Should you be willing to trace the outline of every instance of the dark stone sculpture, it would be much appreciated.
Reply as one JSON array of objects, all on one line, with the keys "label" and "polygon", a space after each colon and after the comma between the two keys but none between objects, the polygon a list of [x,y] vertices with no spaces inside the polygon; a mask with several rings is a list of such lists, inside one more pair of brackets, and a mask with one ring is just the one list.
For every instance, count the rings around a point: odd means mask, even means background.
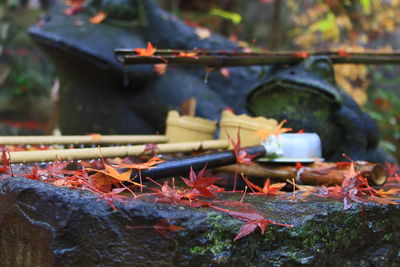
[{"label": "dark stone sculpture", "polygon": [[316,57],[308,59],[296,66],[277,68],[270,73],[252,90],[247,99],[247,106],[252,115],[267,115],[279,120],[288,119],[286,126],[292,127],[296,131],[302,129],[308,132],[317,132],[321,138],[323,146],[323,155],[330,160],[339,161],[344,159],[343,153],[355,160],[361,159],[374,162],[383,162],[391,159],[378,147],[379,137],[379,130],[370,116],[361,110],[355,101],[345,92],[336,86],[332,65],[329,59],[325,57]]},{"label": "dark stone sculpture", "polygon": [[[263,80],[264,69],[260,67],[238,67],[230,68],[230,76],[226,78],[216,71],[211,73],[207,83],[204,83],[205,70],[204,66],[179,67],[170,65],[166,74],[161,76],[156,73],[152,65],[137,65],[124,68],[114,60],[113,50],[117,48],[131,48],[146,47],[148,41],[158,48],[222,50],[233,51],[240,49],[237,45],[218,35],[213,34],[207,37],[196,34],[196,30],[159,8],[153,1],[130,0],[108,1],[90,1],[83,11],[73,16],[67,16],[62,13],[66,7],[61,5],[55,7],[44,17],[45,25],[31,27],[30,34],[51,57],[61,76],[63,86],[60,105],[61,129],[64,134],[73,134],[97,132],[104,134],[121,133],[152,133],[164,131],[167,111],[171,109],[178,109],[180,104],[193,96],[198,102],[196,114],[201,117],[218,120],[222,110],[227,107],[231,107],[238,113],[247,113],[280,119],[288,119],[288,125],[295,128],[320,133],[323,144],[323,156],[328,160],[343,160],[342,153],[347,153],[353,160],[387,161],[387,157],[377,149],[378,139],[378,131],[374,122],[357,105],[351,98],[335,85],[332,66],[326,59],[310,59],[298,66],[274,68]],[[109,14],[106,20],[100,24],[91,24],[87,19],[100,10],[106,10]],[[123,85],[124,75],[130,80],[128,86]],[[249,94],[257,83],[258,87]]]},{"label": "dark stone sculpture", "polygon": [[[196,208],[138,200],[132,200],[127,203],[116,203],[118,210],[114,211],[108,204],[93,194],[72,189],[62,188],[23,178],[8,178],[0,182],[0,252],[1,266],[77,266],[255,266],[398,266],[400,259],[398,252],[400,248],[400,209],[398,205],[382,205],[370,204],[345,211],[341,202],[323,198],[312,199],[307,202],[293,202],[285,195],[279,197],[259,196],[247,196],[246,200],[252,207],[267,215],[269,219],[288,224],[294,224],[293,228],[269,225],[264,235],[257,230],[248,236],[235,242],[233,240],[239,229],[245,223],[211,208]],[[172,234],[176,241],[165,238],[151,228],[162,219],[169,219],[170,224],[185,228]],[[239,200],[242,196],[229,194],[226,198]]]},{"label": "dark stone sculpture", "polygon": [[[213,34],[206,38],[197,35],[195,29],[157,7],[153,0],[146,1],[133,0],[129,1],[118,1],[115,5],[108,1],[93,1],[81,12],[72,16],[63,15],[66,6],[60,5],[53,8],[44,18],[45,24],[41,26],[35,26],[30,29],[29,33],[44,49],[56,65],[63,84],[61,95],[61,129],[64,134],[71,134],[97,132],[105,134],[118,133],[153,133],[157,131],[164,131],[167,111],[173,108],[177,109],[182,102],[196,96],[198,105],[195,113],[199,116],[218,120],[221,110],[229,106],[233,108],[239,113],[245,112],[245,97],[260,73],[261,67],[241,68],[230,68],[230,78],[225,78],[218,72],[209,73],[208,84],[204,84],[205,70],[204,66],[190,67],[170,67],[165,75],[161,76],[156,73],[152,65],[130,66],[126,71],[114,58],[113,51],[117,48],[133,48],[146,47],[149,40],[156,48],[231,50],[240,49],[237,45],[218,35]],[[110,12],[105,22],[97,25],[91,24],[87,19],[103,7]],[[130,84],[126,88],[123,83],[123,74],[125,70]],[[124,4],[122,7],[116,4]]]}]

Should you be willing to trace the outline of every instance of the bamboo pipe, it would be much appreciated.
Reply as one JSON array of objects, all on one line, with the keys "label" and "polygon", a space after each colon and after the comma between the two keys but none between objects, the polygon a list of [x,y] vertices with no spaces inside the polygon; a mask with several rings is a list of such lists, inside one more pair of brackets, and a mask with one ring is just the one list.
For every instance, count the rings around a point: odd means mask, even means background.
[{"label": "bamboo pipe", "polygon": [[[319,167],[315,163],[297,170],[294,166],[272,164],[253,163],[249,165],[238,164],[221,167],[216,169],[216,171],[236,172],[244,174],[251,177],[269,178],[286,181],[288,179],[295,178],[297,183],[301,184],[320,185],[341,185],[345,177],[349,170],[349,168],[335,168],[335,163],[324,163],[324,167]],[[369,183],[373,185],[382,185],[386,182],[387,176],[386,172],[383,166],[379,164],[369,163],[356,163],[355,166],[356,171],[359,171],[364,177],[368,179]]]},{"label": "bamboo pipe", "polygon": [[0,136],[0,145],[66,145],[101,144],[134,144],[157,143],[164,143],[168,142],[168,138],[163,135],[91,135],[71,135],[67,136]]},{"label": "bamboo pipe", "polygon": [[[278,51],[258,53],[234,52],[205,51],[165,50],[157,50],[154,55],[149,57],[145,56],[140,56],[132,49],[115,49],[114,54],[117,61],[125,65],[166,63],[170,65],[178,64],[181,65],[202,65],[212,67],[222,67],[243,66],[260,65],[283,64],[291,64],[298,63],[311,56],[327,56],[335,64],[400,64],[400,51],[391,52],[379,51],[354,52],[348,51]],[[187,52],[185,53],[195,52],[196,56],[179,56],[179,52]]]},{"label": "bamboo pipe", "polygon": [[[11,163],[21,163],[44,162],[48,162],[56,160],[80,160],[100,158],[137,156],[145,153],[146,145],[137,145],[133,146],[120,146],[112,147],[96,148],[67,149],[53,150],[30,151],[14,152],[9,153]],[[224,140],[209,140],[205,141],[160,144],[157,147],[159,153],[168,153],[189,152],[200,149],[206,150],[217,149],[224,149],[228,148],[228,141]]]},{"label": "bamboo pipe", "polygon": [[[214,168],[226,165],[233,164],[237,161],[236,156],[233,150],[228,150],[219,152],[193,156],[185,157],[170,161],[163,162],[152,168],[140,171],[143,177],[150,177],[153,179],[155,179],[172,176],[186,175],[189,174],[191,167],[194,171],[198,171],[205,167],[210,168]],[[244,148],[248,155],[253,155],[259,157],[265,156],[267,152],[264,146],[252,146]],[[139,173],[133,173],[132,175],[133,177]]]}]

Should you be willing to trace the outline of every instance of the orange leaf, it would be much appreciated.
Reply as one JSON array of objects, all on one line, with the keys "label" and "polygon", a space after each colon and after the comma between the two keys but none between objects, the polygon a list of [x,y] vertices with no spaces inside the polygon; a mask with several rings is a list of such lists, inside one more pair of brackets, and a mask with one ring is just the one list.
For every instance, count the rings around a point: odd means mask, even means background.
[{"label": "orange leaf", "polygon": [[260,137],[261,140],[265,140],[266,139],[270,136],[273,135],[277,136],[282,133],[283,133],[294,130],[291,128],[282,128],[283,124],[287,122],[287,120],[284,120],[280,122],[280,123],[274,130],[264,129],[266,128],[258,130],[255,133],[255,135]]},{"label": "orange leaf", "polygon": [[189,52],[179,51],[178,56],[183,57],[187,57],[198,58],[197,55],[197,53],[195,52]]},{"label": "orange leaf", "polygon": [[147,44],[147,48],[140,48],[132,49],[140,56],[153,56],[156,51],[156,48],[150,43],[152,42],[148,42]]},{"label": "orange leaf", "polygon": [[102,10],[100,11],[95,15],[90,18],[89,21],[94,24],[98,24],[102,22],[107,16],[107,13],[104,11]]},{"label": "orange leaf", "polygon": [[392,195],[397,195],[400,190],[400,189],[394,188],[386,190],[383,189],[380,189],[376,191],[376,194],[380,196],[381,197],[386,197]]},{"label": "orange leaf", "polygon": [[109,165],[104,163],[105,169],[106,170],[100,170],[96,169],[88,168],[85,170],[92,171],[96,171],[94,172],[100,173],[113,178],[119,181],[124,182],[129,182],[137,186],[143,187],[144,186],[140,184],[132,181],[130,177],[132,172],[132,169],[128,170],[127,172],[121,173],[116,169]]}]

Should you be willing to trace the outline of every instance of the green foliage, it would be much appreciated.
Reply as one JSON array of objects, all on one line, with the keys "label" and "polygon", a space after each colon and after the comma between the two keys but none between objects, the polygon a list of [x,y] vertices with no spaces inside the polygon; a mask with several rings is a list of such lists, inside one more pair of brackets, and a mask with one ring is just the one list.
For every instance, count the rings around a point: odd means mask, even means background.
[{"label": "green foliage", "polygon": [[[38,120],[45,122],[49,113],[50,100],[49,96],[50,90],[55,79],[53,67],[45,58],[42,53],[36,46],[29,37],[27,33],[27,28],[38,21],[40,14],[40,10],[34,9],[19,8],[16,3],[8,2],[0,4],[0,77],[0,89],[1,104],[0,111],[0,119],[33,120]],[[39,111],[38,113],[34,114],[31,110]]]},{"label": "green foliage", "polygon": [[398,159],[400,159],[400,96],[395,88],[400,82],[400,78],[391,75],[390,79],[387,78],[387,73],[393,73],[393,67],[385,67],[386,74],[382,71],[378,71],[374,72],[373,79],[378,85],[382,85],[381,87],[374,90],[369,90],[369,100],[365,108],[376,121],[380,127],[383,140],[382,145],[385,149],[393,154]]},{"label": "green foliage", "polygon": [[240,24],[241,20],[242,20],[242,16],[240,14],[226,11],[218,8],[213,8],[212,10],[211,8],[210,14],[213,15],[219,16],[223,18],[231,21],[235,24]]}]

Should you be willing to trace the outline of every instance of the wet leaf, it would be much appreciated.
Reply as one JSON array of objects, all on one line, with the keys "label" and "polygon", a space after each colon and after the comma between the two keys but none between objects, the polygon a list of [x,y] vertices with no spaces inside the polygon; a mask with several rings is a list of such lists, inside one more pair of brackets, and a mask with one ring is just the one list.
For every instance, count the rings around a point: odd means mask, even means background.
[{"label": "wet leaf", "polygon": [[282,224],[271,220],[267,219],[265,215],[258,212],[258,211],[250,209],[243,209],[238,211],[227,210],[226,213],[238,219],[246,222],[239,230],[238,235],[234,238],[234,242],[235,241],[244,237],[250,234],[258,227],[260,228],[262,234],[264,234],[266,227],[270,224],[274,224],[289,227],[293,227],[293,225]]},{"label": "wet leaf", "polygon": [[198,194],[205,197],[217,197],[214,193],[210,191],[209,187],[222,178],[218,177],[204,177],[206,168],[206,166],[197,174],[197,176],[192,167],[190,167],[190,174],[189,179],[182,177],[181,177],[185,184],[197,190]]},{"label": "wet leaf", "polygon": [[260,187],[250,182],[247,178],[243,176],[243,178],[248,185],[252,188],[258,191],[259,193],[267,195],[271,195],[284,194],[284,192],[279,191],[284,187],[286,186],[286,183],[276,183],[272,184],[270,183],[270,179],[267,179],[264,184],[263,188]]}]

